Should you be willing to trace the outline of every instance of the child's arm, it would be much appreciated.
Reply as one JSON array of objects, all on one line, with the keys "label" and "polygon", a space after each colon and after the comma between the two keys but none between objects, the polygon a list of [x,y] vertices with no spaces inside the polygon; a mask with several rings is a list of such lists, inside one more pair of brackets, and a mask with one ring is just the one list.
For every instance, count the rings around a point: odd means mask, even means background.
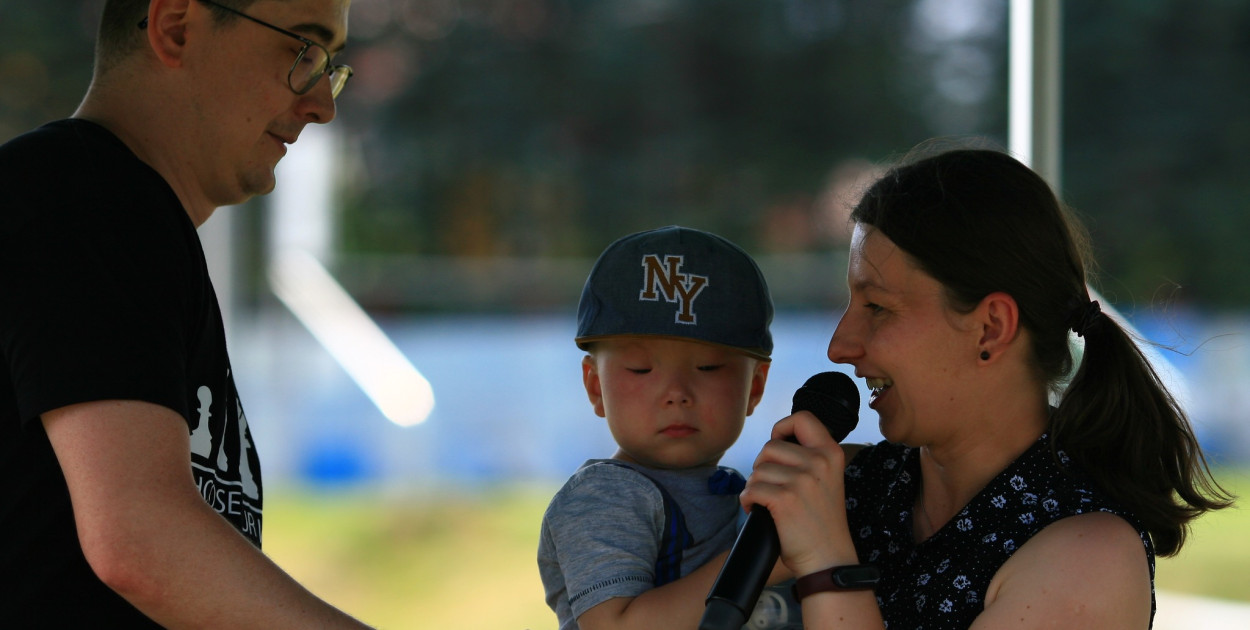
[{"label": "child's arm", "polygon": [[[580,469],[554,498],[544,518],[539,562],[549,602],[564,624],[575,617],[580,628],[641,628],[696,627],[705,607],[705,600],[729,552],[721,552],[687,575],[657,588],[652,585],[660,531],[667,516],[656,485],[637,472],[623,467],[598,464]],[[770,584],[789,578],[782,564],[777,563]]]},{"label": "child's arm", "polygon": [[727,550],[719,554],[688,575],[663,586],[650,589],[635,597],[618,597],[607,600],[585,612],[578,620],[580,630],[606,630],[629,629],[652,630],[656,628],[697,628],[705,607],[705,600],[728,554]]},{"label": "child's arm", "polygon": [[[686,576],[663,586],[651,589],[635,597],[620,597],[609,599],[585,612],[578,620],[580,630],[650,629],[657,628],[696,628],[704,612],[706,598],[730,552],[726,551],[719,554]],[[767,582],[770,586],[794,577],[781,562],[777,562]]]}]

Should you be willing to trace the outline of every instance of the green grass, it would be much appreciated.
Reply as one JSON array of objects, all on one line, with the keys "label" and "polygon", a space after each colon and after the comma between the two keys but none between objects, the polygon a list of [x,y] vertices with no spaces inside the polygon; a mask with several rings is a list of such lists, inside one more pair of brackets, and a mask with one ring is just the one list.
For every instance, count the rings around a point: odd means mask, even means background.
[{"label": "green grass", "polygon": [[1224,488],[1237,496],[1238,500],[1232,507],[1204,515],[1193,524],[1189,537],[1179,556],[1157,560],[1156,588],[1198,595],[1250,602],[1250,469],[1233,470],[1225,469],[1215,471],[1216,479]]},{"label": "green grass", "polygon": [[308,589],[339,608],[376,627],[397,630],[413,628],[455,628],[459,630],[537,629],[555,627],[555,616],[546,606],[536,564],[536,549],[543,510],[557,488],[515,487],[459,493],[393,495],[296,493],[284,488],[267,491],[263,546],[269,556]]},{"label": "green grass", "polygon": [[[283,488],[269,490],[263,539],[267,554],[305,586],[334,605],[377,627],[395,630],[414,628],[455,628],[459,630],[542,629],[555,627],[555,618],[545,604],[535,558],[541,516],[555,487],[518,486],[481,491],[394,495],[303,493]],[[1250,602],[1250,507],[1237,506],[1205,516],[1194,525],[1189,541],[1179,557],[1158,560],[1157,585],[1160,589]],[[1250,498],[1250,470],[1217,471],[1217,479],[1237,496]]]}]

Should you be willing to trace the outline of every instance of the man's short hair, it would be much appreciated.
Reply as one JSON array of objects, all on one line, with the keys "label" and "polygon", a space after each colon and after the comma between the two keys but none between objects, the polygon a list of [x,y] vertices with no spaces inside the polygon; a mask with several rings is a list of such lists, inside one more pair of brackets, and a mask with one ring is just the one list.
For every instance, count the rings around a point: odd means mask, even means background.
[{"label": "man's short hair", "polygon": [[[144,40],[143,31],[139,26],[146,16],[151,0],[105,0],[97,36],[96,55],[97,73],[114,65],[141,47]],[[257,0],[214,0],[219,3],[238,10],[244,10]],[[215,18],[219,22],[234,18],[233,14],[210,5]]]}]

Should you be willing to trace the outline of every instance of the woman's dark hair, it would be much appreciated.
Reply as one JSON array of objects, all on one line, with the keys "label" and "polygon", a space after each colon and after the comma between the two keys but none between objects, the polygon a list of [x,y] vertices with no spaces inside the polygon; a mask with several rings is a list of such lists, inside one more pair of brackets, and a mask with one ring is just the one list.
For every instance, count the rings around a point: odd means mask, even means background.
[{"label": "woman's dark hair", "polygon": [[1086,286],[1087,238],[1078,221],[1065,209],[1042,178],[1006,153],[984,149],[955,149],[896,166],[870,187],[850,216],[853,221],[879,230],[944,286],[951,308],[969,312],[990,292],[1006,292],[1017,301],[1022,327],[1029,332],[1036,374],[1055,392],[1071,370],[1073,362],[1069,331],[1074,329],[1086,342],[1080,363],[1051,419],[1052,446],[1065,452],[1105,493],[1139,519],[1161,556],[1174,555],[1184,543],[1188,522],[1206,511],[1230,506],[1232,497],[1214,481],[1186,416],[1132,338],[1116,321],[1098,312]]}]

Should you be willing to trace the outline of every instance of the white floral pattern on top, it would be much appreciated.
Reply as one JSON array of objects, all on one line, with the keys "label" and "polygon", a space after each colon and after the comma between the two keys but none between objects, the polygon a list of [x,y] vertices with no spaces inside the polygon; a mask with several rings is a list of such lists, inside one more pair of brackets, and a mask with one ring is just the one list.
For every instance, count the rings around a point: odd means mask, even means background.
[{"label": "white floral pattern on top", "polygon": [[1044,435],[993,480],[951,520],[925,542],[914,542],[912,512],[919,487],[919,459],[917,450],[884,442],[862,450],[847,467],[846,486],[848,520],[860,559],[879,565],[883,574],[875,592],[888,630],[966,630],[982,610],[985,592],[999,566],[1043,527],[1068,516],[1097,511],[1114,513],[1126,519],[1139,532],[1149,560],[1152,589],[1151,618],[1153,622],[1155,554],[1148,535],[1131,515],[1121,511],[1074,468],[1062,450],[1053,457],[1048,436]]}]

